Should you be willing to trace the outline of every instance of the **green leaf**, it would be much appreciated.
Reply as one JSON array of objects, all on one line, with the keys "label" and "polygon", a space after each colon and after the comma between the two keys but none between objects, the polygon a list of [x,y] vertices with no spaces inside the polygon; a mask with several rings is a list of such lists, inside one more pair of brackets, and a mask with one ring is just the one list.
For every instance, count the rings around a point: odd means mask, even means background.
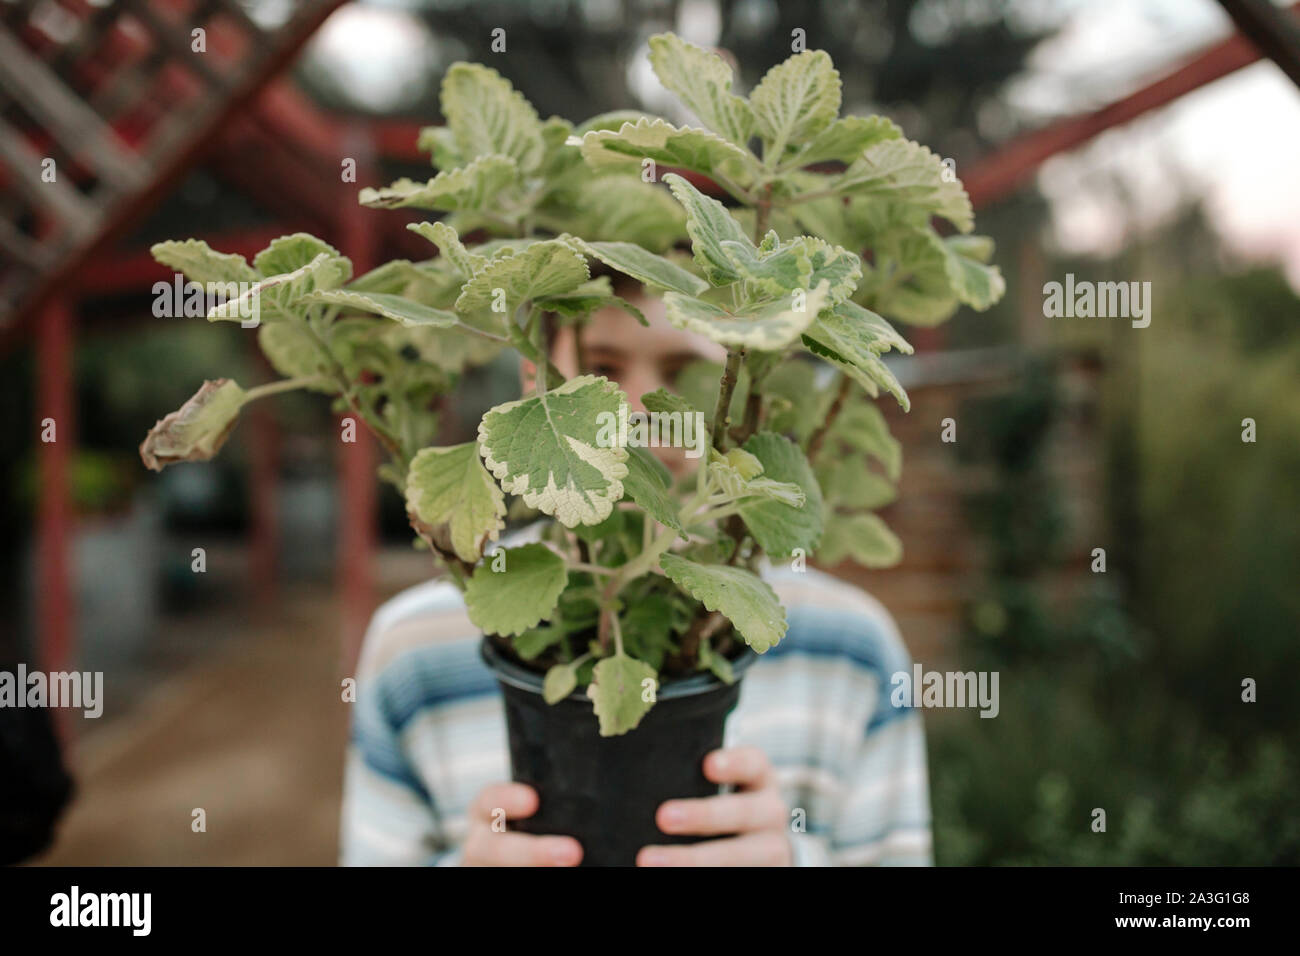
[{"label": "green leaf", "polygon": [[859,513],[847,516],[838,515],[829,523],[818,558],[827,565],[837,564],[847,557],[865,568],[880,569],[894,566],[902,559],[902,545],[898,538],[878,516],[870,513]]},{"label": "green leaf", "polygon": [[960,182],[950,177],[940,158],[924,146],[907,139],[890,139],[871,145],[844,172],[836,185],[841,192],[851,192],[855,195],[897,200],[947,219],[962,232],[969,232],[974,225],[973,209],[969,198]]},{"label": "green leaf", "polygon": [[208,380],[181,408],[158,421],[138,448],[143,462],[151,470],[160,471],[167,465],[185,461],[205,461],[211,459],[221,448],[236,424],[240,410],[247,399],[246,393],[231,379]]},{"label": "green leaf", "polygon": [[764,350],[778,350],[795,341],[814,320],[828,300],[829,282],[823,282],[818,288],[800,298],[799,292],[738,311],[733,311],[699,299],[670,292],[664,295],[667,319],[676,327],[695,332],[721,344]]},{"label": "green leaf", "polygon": [[599,721],[599,734],[604,737],[621,735],[635,728],[653,704],[658,684],[656,671],[646,663],[624,655],[615,655],[601,660],[595,665],[588,693]]},{"label": "green leaf", "polygon": [[[330,368],[319,347],[304,328],[295,323],[281,322],[260,325],[258,329],[258,346],[275,371],[285,378],[303,378],[326,374]],[[314,391],[332,394],[338,390],[336,386],[324,384],[309,387]]]},{"label": "green leaf", "polygon": [[429,307],[394,294],[345,290],[333,290],[313,293],[303,297],[302,301],[307,303],[333,305],[349,310],[376,314],[409,327],[428,326],[443,328],[454,326],[459,320],[454,312]]},{"label": "green leaf", "polygon": [[493,311],[498,301],[497,289],[503,290],[505,315],[509,316],[523,303],[528,300],[570,292],[587,281],[589,276],[586,260],[565,243],[557,239],[534,243],[518,253],[493,257],[465,284],[455,304],[457,313],[470,314]]},{"label": "green leaf", "polygon": [[408,260],[399,259],[389,261],[352,280],[348,285],[349,291],[401,294],[415,281],[422,280],[429,274]]},{"label": "green leaf", "polygon": [[812,274],[807,284],[807,288],[815,288],[824,281],[829,282],[828,300],[829,304],[838,305],[847,300],[854,291],[863,274],[861,260],[857,255],[839,246],[835,246],[816,237],[801,237],[795,242],[800,242],[806,249],[812,268]]},{"label": "green leaf", "polygon": [[627,400],[617,386],[604,378],[584,374],[542,395],[500,405],[487,412],[478,428],[479,449],[488,468],[506,492],[523,496],[525,504],[555,517],[567,527],[597,523],[608,517],[615,503],[623,497],[622,479],[628,475],[626,448],[612,444],[608,429],[602,428],[603,414],[616,421],[620,404]]},{"label": "green leaf", "polygon": [[189,280],[200,284],[257,281],[258,275],[241,255],[215,252],[202,240],[191,239],[183,241],[170,241],[154,244],[150,250],[152,257],[161,264],[182,274]]},{"label": "green leaf", "polygon": [[407,207],[454,212],[476,212],[494,208],[501,195],[519,184],[519,169],[514,160],[501,155],[485,155],[462,167],[445,170],[423,183],[403,177],[383,189],[363,188],[359,195],[359,204],[373,208],[398,208]]},{"label": "green leaf", "polygon": [[551,615],[567,582],[567,571],[563,558],[539,542],[504,550],[505,565],[502,571],[493,571],[494,561],[486,561],[477,568],[467,583],[465,597],[470,620],[485,633],[508,635],[522,633]]},{"label": "green leaf", "polygon": [[763,391],[767,404],[766,424],[771,431],[791,435],[801,442],[805,442],[827,413],[832,398],[827,389],[818,386],[820,363],[796,360],[781,363],[764,379]]},{"label": "green leaf", "polygon": [[565,236],[561,239],[572,247],[641,282],[658,288],[690,295],[697,295],[709,288],[708,283],[677,265],[636,245],[623,242],[590,242],[571,236]]},{"label": "green leaf", "polygon": [[883,117],[874,115],[867,117],[851,116],[840,118],[825,128],[786,164],[803,166],[830,161],[837,161],[849,164],[861,157],[864,151],[876,143],[902,138],[901,130],[891,121]]},{"label": "green leaf", "polygon": [[710,450],[709,476],[714,487],[728,502],[743,499],[776,501],[795,508],[802,507],[807,499],[803,489],[794,483],[778,481],[763,475],[763,464],[757,457],[740,448],[732,448],[723,455]]},{"label": "green leaf", "polygon": [[1000,300],[1005,293],[1005,282],[998,266],[985,264],[992,253],[992,241],[985,237],[956,236],[944,238],[943,242],[947,256],[947,274],[953,290],[959,301],[979,311],[984,311]]},{"label": "green leaf", "polygon": [[846,301],[829,310],[822,310],[808,334],[839,352],[851,361],[860,354],[868,353],[879,355],[893,349],[905,354],[913,354],[913,346],[884,319],[875,313],[851,301]]},{"label": "green leaf", "polygon": [[578,195],[572,216],[564,221],[562,230],[581,235],[592,241],[617,241],[633,243],[653,251],[663,251],[685,236],[685,223],[682,209],[667,192],[636,177],[620,176],[604,176],[596,183],[589,182]]},{"label": "green leaf", "polygon": [[896,486],[884,477],[869,470],[864,459],[840,458],[833,461],[818,464],[816,472],[824,499],[828,505],[840,508],[873,510],[884,507],[896,500],[898,493]]},{"label": "green leaf", "polygon": [[455,134],[451,128],[445,125],[425,127],[420,130],[417,140],[417,149],[431,154],[432,164],[439,169],[448,169],[463,165],[466,160],[460,153]]},{"label": "green leaf", "polygon": [[264,276],[269,277],[294,272],[311,263],[323,254],[331,258],[341,258],[340,252],[329,244],[307,233],[296,233],[275,239],[267,247],[254,257],[253,267]]},{"label": "green leaf", "polygon": [[624,510],[614,509],[606,519],[594,525],[577,525],[572,529],[575,535],[582,540],[591,543],[611,538],[625,531],[629,512]]},{"label": "green leaf", "polygon": [[512,646],[523,660],[534,660],[550,647],[559,643],[568,632],[562,624],[557,623],[545,623],[515,636],[511,640]]},{"label": "green leaf", "polygon": [[947,320],[960,304],[950,276],[950,254],[945,244],[929,226],[921,230],[888,237],[875,249],[880,265],[875,282],[867,284],[865,291],[871,305],[876,311],[886,313],[892,318],[915,325],[931,326]]},{"label": "green leaf", "polygon": [[416,454],[409,467],[406,485],[407,510],[437,538],[445,536],[458,557],[471,565],[481,557],[486,541],[495,539],[504,526],[505,506],[504,495],[482,464],[476,445],[471,442],[454,446],[425,448]]},{"label": "green leaf", "polygon": [[802,144],[829,126],[838,116],[841,99],[841,84],[839,74],[826,52],[818,50],[797,53],[769,70],[757,87],[752,90],[749,99],[758,130],[765,143],[764,160],[771,163],[781,158],[787,146]]},{"label": "green leaf", "polygon": [[271,276],[252,285],[239,297],[227,300],[211,308],[207,315],[208,321],[226,320],[244,322],[250,314],[259,318],[279,318],[294,317],[296,305],[309,293],[337,288],[347,282],[351,275],[351,264],[348,259],[322,252],[307,264],[289,273]]},{"label": "green leaf", "polygon": [[699,654],[698,665],[700,669],[706,669],[710,671],[722,682],[729,685],[735,682],[735,678],[731,662],[713,650],[710,641],[706,640],[699,645]]},{"label": "green leaf", "polygon": [[703,270],[706,278],[713,286],[724,286],[743,277],[722,244],[725,240],[757,252],[740,225],[720,202],[704,195],[680,175],[669,173],[662,177],[686,211],[686,229],[691,238],[695,261]]},{"label": "green leaf", "polygon": [[560,295],[540,297],[534,300],[539,307],[549,312],[554,312],[569,318],[581,318],[599,309],[610,307],[621,309],[637,320],[643,326],[648,326],[649,322],[639,308],[622,298],[612,294],[608,276],[601,276]]},{"label": "green leaf", "polygon": [[663,86],[672,92],[711,129],[738,146],[745,146],[752,135],[755,123],[749,104],[742,98],[732,93],[733,70],[720,56],[689,43],[671,33],[653,35],[649,40],[651,66]]},{"label": "green leaf", "polygon": [[553,665],[546,673],[543,683],[543,697],[547,704],[555,704],[569,696],[577,688],[577,671],[581,664],[572,662]]},{"label": "green leaf", "polygon": [[441,95],[442,112],[453,134],[460,156],[470,160],[491,154],[509,157],[525,172],[533,171],[542,161],[545,149],[540,121],[534,108],[507,80],[494,70],[480,64],[457,62],[449,68],[442,82]]},{"label": "green leaf", "polygon": [[880,358],[880,354],[892,347],[909,354],[914,350],[884,319],[852,302],[842,302],[834,309],[823,311],[803,335],[804,344],[809,350],[839,367],[875,397],[881,387],[896,397],[905,410],[910,407],[910,402],[896,378]]},{"label": "green leaf", "polygon": [[803,237],[781,244],[773,231],[769,233],[764,248],[759,249],[747,240],[743,242],[725,239],[718,244],[736,273],[746,282],[746,289],[752,294],[779,296],[798,288],[806,289],[811,287],[812,264],[808,255],[808,247]]},{"label": "green leaf", "polygon": [[861,352],[851,359],[805,333],[802,344],[812,353],[827,360],[842,370],[874,397],[879,394],[881,387],[893,395],[905,412],[910,409],[910,399],[893,373],[878,356],[871,352]]},{"label": "green leaf", "polygon": [[810,351],[836,365],[875,397],[883,386],[906,409],[910,407],[910,401],[896,378],[880,358],[880,354],[892,347],[909,354],[914,350],[887,322],[874,313],[852,302],[842,302],[833,309],[823,310],[803,335],[803,342]]},{"label": "green leaf", "polygon": [[846,404],[832,428],[828,437],[851,448],[868,454],[881,462],[890,481],[897,482],[901,474],[902,458],[901,444],[890,434],[884,415],[874,404],[859,400]]},{"label": "green leaf", "polygon": [[681,396],[672,393],[661,387],[654,391],[641,396],[642,405],[650,412],[664,414],[679,413],[683,415],[695,415],[701,411]]},{"label": "green leaf", "polygon": [[443,221],[410,223],[407,228],[423,237],[438,247],[443,257],[447,259],[463,279],[468,279],[488,262],[487,257],[469,252],[461,242],[455,230]]},{"label": "green leaf", "polygon": [[796,485],[804,494],[805,500],[800,508],[775,500],[763,500],[742,504],[739,512],[751,534],[764,551],[774,557],[788,556],[796,549],[802,549],[806,556],[815,549],[823,531],[823,502],[818,482],[801,449],[788,439],[770,432],[759,432],[746,441],[743,448],[762,462],[764,478]]},{"label": "green leaf", "polygon": [[672,604],[664,594],[653,592],[633,600],[628,610],[620,619],[624,646],[629,655],[646,663],[657,670],[661,667],[666,654],[678,648],[673,638],[674,616]]},{"label": "green leaf", "polygon": [[650,452],[638,447],[627,447],[628,455],[626,460],[627,472],[623,482],[625,494],[629,496],[646,512],[658,522],[683,534],[684,530],[679,522],[677,505],[670,494],[670,481],[666,470]]},{"label": "green leaf", "polygon": [[660,563],[666,575],[689,595],[702,602],[708,610],[717,611],[729,619],[742,639],[758,653],[763,653],[778,643],[784,636],[788,627],[784,611],[771,587],[750,571],[730,566],[698,564],[669,553],[661,556]]},{"label": "green leaf", "polygon": [[627,122],[617,129],[595,130],[571,139],[570,143],[580,146],[582,158],[591,169],[640,172],[644,159],[651,159],[657,166],[686,169],[710,176],[744,189],[753,184],[755,161],[751,153],[709,131],[693,128],[680,128],[660,118],[643,117],[634,122]]}]

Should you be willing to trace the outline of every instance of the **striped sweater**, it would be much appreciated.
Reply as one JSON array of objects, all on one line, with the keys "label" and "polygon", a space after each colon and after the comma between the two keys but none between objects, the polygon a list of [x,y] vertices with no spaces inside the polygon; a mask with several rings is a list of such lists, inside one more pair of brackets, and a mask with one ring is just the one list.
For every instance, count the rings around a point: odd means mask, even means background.
[{"label": "striped sweater", "polygon": [[[923,865],[931,863],[930,811],[923,726],[919,712],[890,704],[890,676],[912,666],[892,619],[876,599],[821,572],[784,569],[765,574],[788,610],[789,628],[784,640],[751,665],[726,728],[726,744],[760,746],[773,762],[786,803],[805,826],[792,836],[797,865]],[[478,655],[479,634],[468,618],[459,592],[447,582],[432,581],[400,593],[377,611],[368,630],[360,661],[347,762],[341,835],[341,862],[347,865],[457,865],[472,798],[485,785],[511,779],[502,700],[496,680]]]}]

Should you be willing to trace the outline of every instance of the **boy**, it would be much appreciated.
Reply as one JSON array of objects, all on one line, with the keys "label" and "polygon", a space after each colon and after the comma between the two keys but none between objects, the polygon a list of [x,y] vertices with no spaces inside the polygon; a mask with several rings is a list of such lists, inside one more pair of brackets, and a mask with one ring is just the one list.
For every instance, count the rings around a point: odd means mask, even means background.
[{"label": "boy", "polygon": [[[931,860],[929,800],[923,731],[919,713],[890,705],[890,675],[912,667],[891,617],[874,598],[821,572],[777,569],[765,575],[788,610],[789,630],[783,641],[752,664],[727,725],[727,746],[707,756],[702,770],[711,781],[733,785],[735,791],[704,799],[667,801],[655,817],[663,832],[708,836],[696,844],[646,847],[638,854],[638,866],[930,864]],[[583,848],[571,837],[528,834],[492,826],[498,808],[508,820],[526,818],[537,810],[538,795],[528,786],[511,782],[500,690],[478,654],[479,633],[469,621],[459,594],[449,582],[431,581],[399,594],[376,612],[363,647],[346,773],[340,859],[350,865],[416,864],[518,866],[579,864]],[[634,286],[617,290],[636,304],[651,322],[645,329],[613,306],[596,312],[581,333],[585,370],[618,381],[636,411],[642,394],[672,386],[677,371],[698,358],[722,361],[721,347],[669,325],[662,302]],[[575,374],[573,327],[561,327],[554,336],[551,359],[565,375]],[[692,467],[681,448],[652,449],[676,475]],[[534,370],[525,367],[525,388]]]}]

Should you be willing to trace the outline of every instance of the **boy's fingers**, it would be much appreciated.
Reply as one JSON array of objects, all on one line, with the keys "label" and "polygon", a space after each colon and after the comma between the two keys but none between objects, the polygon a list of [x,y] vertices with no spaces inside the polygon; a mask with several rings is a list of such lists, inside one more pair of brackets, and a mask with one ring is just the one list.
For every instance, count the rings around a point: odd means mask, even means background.
[{"label": "boy's fingers", "polygon": [[772,776],[772,766],[765,752],[757,747],[736,747],[714,750],[706,756],[703,766],[705,776],[714,783],[733,784],[750,789],[757,789],[767,784]]},{"label": "boy's fingers", "polygon": [[499,783],[486,786],[479,792],[469,810],[470,819],[491,823],[504,813],[504,819],[524,819],[535,813],[539,804],[538,796],[533,788],[525,784],[515,783]]},{"label": "boy's fingers", "polygon": [[786,809],[778,793],[773,788],[757,792],[726,794],[698,799],[675,799],[661,804],[656,813],[656,823],[663,832],[671,834],[715,835],[743,833],[766,829],[782,829],[787,821]]},{"label": "boy's fingers", "polygon": [[577,840],[566,836],[541,836],[508,831],[498,832],[479,826],[467,841],[464,857],[466,864],[475,866],[520,867],[575,866],[582,860],[582,849]]},{"label": "boy's fingers", "polygon": [[764,832],[707,841],[690,845],[647,846],[638,851],[637,866],[786,866],[792,863],[792,849],[784,831],[764,831]]}]

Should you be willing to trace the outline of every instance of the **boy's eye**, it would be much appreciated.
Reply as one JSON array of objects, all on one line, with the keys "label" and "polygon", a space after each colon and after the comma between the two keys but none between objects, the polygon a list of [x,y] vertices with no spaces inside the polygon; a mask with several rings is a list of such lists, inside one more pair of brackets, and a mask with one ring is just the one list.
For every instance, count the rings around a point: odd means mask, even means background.
[{"label": "boy's eye", "polygon": [[590,364],[590,372],[596,375],[616,379],[621,371],[620,367],[612,363],[599,361]]}]

